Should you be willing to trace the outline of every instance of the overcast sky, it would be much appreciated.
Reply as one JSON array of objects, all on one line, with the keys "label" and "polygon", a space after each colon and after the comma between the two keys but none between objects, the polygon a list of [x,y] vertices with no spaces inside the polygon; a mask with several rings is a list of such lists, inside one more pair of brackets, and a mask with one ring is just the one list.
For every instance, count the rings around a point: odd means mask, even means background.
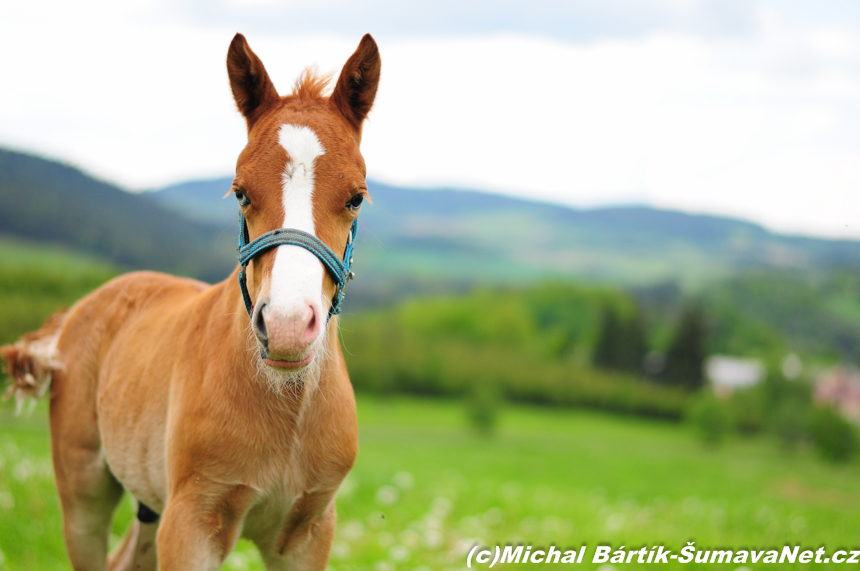
[{"label": "overcast sky", "polygon": [[359,3],[342,0],[244,0],[156,2],[83,0],[56,2],[34,0],[0,3],[0,145],[34,152],[71,163],[98,177],[137,191],[192,178],[231,174],[246,133],[231,98],[223,59],[234,32],[242,31],[284,93],[305,65],[316,63],[322,71],[338,71],[366,31],[372,33],[380,46],[384,66],[377,104],[366,127],[363,149],[371,177],[397,185],[470,187],[580,206],[632,203],[744,217],[781,232],[860,238],[860,1],[621,0],[431,1],[379,0]]}]

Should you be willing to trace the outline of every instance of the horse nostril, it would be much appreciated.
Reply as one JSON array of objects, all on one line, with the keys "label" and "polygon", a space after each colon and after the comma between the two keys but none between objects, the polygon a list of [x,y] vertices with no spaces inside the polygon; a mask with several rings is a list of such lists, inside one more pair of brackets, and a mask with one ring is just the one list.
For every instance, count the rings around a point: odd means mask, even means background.
[{"label": "horse nostril", "polygon": [[301,337],[303,343],[311,343],[317,336],[319,332],[317,314],[312,305],[310,308],[310,318],[306,324],[305,329]]},{"label": "horse nostril", "polygon": [[252,328],[255,335],[266,351],[268,351],[268,334],[263,312],[267,303],[261,302],[254,309],[252,320]]}]

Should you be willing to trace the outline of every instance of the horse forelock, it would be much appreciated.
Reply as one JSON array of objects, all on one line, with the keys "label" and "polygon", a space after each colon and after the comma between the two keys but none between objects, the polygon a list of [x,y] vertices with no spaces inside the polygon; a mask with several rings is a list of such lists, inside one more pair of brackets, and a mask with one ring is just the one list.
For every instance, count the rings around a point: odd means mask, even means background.
[{"label": "horse forelock", "polygon": [[294,83],[291,96],[301,99],[321,99],[330,96],[330,83],[332,78],[332,74],[321,74],[315,66],[308,66],[303,71]]}]

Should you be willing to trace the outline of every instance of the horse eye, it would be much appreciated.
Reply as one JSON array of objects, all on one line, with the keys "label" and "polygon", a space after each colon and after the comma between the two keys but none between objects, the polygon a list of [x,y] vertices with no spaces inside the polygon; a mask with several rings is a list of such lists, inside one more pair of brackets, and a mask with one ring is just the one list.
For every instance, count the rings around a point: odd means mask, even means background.
[{"label": "horse eye", "polygon": [[353,211],[359,210],[361,205],[363,201],[363,194],[356,194],[346,203],[346,207]]},{"label": "horse eye", "polygon": [[244,193],[240,191],[235,191],[235,195],[240,206],[243,207],[250,205],[250,201]]}]

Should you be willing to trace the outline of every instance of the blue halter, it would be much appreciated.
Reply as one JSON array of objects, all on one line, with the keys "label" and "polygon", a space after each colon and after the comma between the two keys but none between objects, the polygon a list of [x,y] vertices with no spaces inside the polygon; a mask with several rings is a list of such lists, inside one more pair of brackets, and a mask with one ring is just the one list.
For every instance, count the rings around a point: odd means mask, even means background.
[{"label": "blue halter", "polygon": [[287,228],[278,229],[268,232],[249,242],[249,237],[245,219],[240,211],[239,220],[238,258],[241,266],[238,279],[249,318],[252,314],[253,306],[246,284],[246,267],[253,258],[266,251],[281,245],[295,245],[306,249],[318,257],[330,274],[337,286],[327,318],[327,324],[332,316],[340,313],[347,283],[354,278],[354,274],[350,269],[358,224],[357,218],[351,226],[342,260],[338,258],[330,248],[315,236],[302,230]]}]

